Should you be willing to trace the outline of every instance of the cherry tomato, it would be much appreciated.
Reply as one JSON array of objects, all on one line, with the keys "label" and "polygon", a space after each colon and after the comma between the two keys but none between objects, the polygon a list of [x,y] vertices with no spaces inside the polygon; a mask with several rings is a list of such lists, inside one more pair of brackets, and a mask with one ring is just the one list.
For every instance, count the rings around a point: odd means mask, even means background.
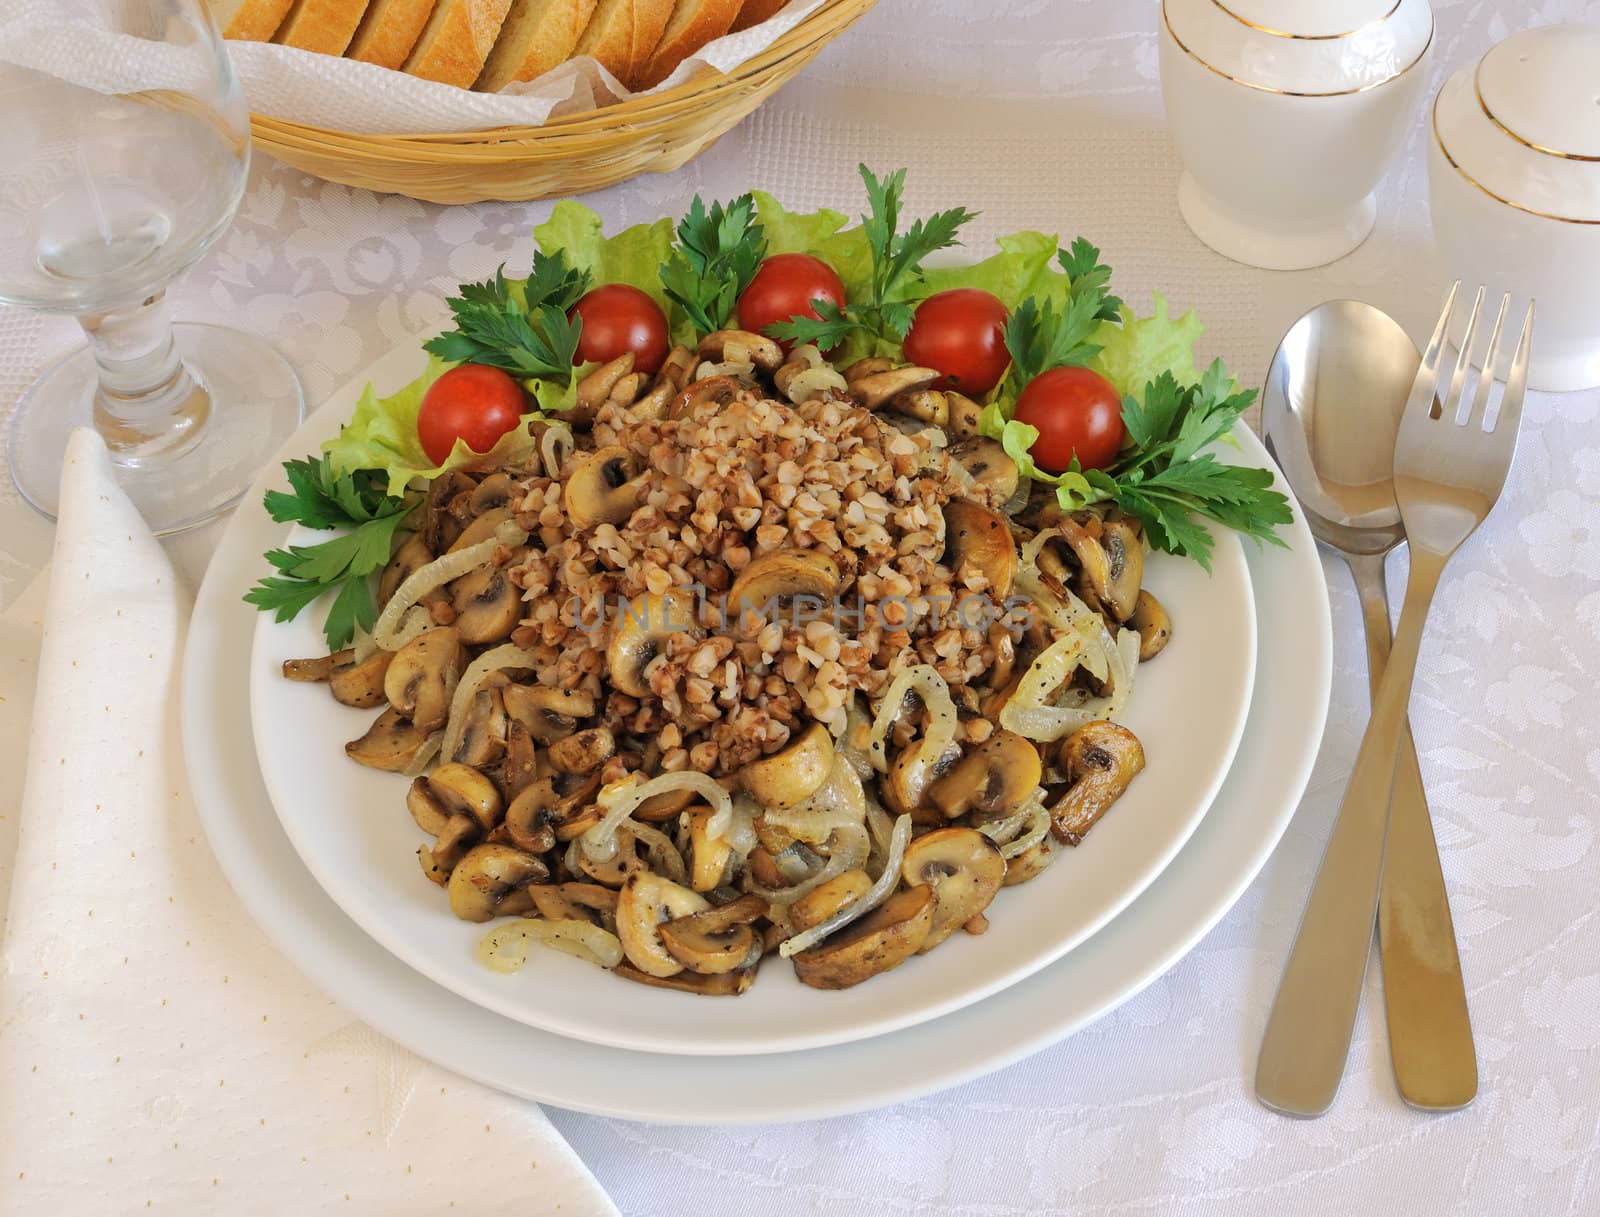
[{"label": "cherry tomato", "polygon": [[769,326],[799,316],[821,319],[814,302],[826,300],[842,308],[846,300],[844,287],[838,275],[828,264],[811,255],[791,253],[775,255],[766,259],[738,301],[739,326],[744,330],[764,334]]},{"label": "cherry tomato", "polygon": [[945,373],[934,389],[954,390],[974,399],[990,392],[1002,379],[1011,361],[1004,339],[1008,313],[1004,303],[992,294],[979,289],[964,288],[939,292],[920,303],[904,343],[904,356],[911,363]]},{"label": "cherry tomato", "polygon": [[1104,469],[1114,463],[1126,436],[1120,395],[1106,379],[1090,369],[1075,366],[1059,368],[1044,373],[1027,384],[1019,399],[1014,417],[1040,430],[1030,452],[1038,466],[1054,474],[1066,471],[1075,455],[1083,469]]},{"label": "cherry tomato", "polygon": [[593,362],[608,363],[631,350],[635,356],[635,370],[652,375],[659,371],[670,349],[667,319],[658,304],[644,291],[626,284],[609,284],[591,290],[575,304],[569,315],[581,317],[583,324],[574,364]]},{"label": "cherry tomato", "polygon": [[475,452],[487,453],[503,435],[514,429],[526,408],[523,390],[512,377],[500,369],[466,363],[442,374],[426,392],[418,414],[417,433],[423,450],[436,466],[445,463],[459,437]]}]

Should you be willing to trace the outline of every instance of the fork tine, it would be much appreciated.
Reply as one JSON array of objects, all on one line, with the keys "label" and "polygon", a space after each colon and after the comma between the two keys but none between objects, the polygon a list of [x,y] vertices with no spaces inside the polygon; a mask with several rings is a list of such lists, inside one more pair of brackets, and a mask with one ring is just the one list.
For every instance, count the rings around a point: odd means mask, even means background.
[{"label": "fork tine", "polygon": [[1481,374],[1465,424],[1470,427],[1480,427],[1484,420],[1498,366],[1504,361],[1501,346],[1504,323],[1510,303],[1510,296],[1508,292],[1502,298],[1485,352]]},{"label": "fork tine", "polygon": [[1477,327],[1485,294],[1485,287],[1480,285],[1474,298],[1465,333],[1459,349],[1448,391],[1443,400],[1441,417],[1452,422],[1458,421],[1465,378],[1471,365],[1471,353],[1475,343]]},{"label": "fork tine", "polygon": [[1535,302],[1530,299],[1519,340],[1496,421],[1495,431],[1508,426],[1514,439],[1518,428],[1527,382],[1535,314]]},{"label": "fork tine", "polygon": [[1431,418],[1437,390],[1439,367],[1448,329],[1461,283],[1458,279],[1451,286],[1435,330],[1425,351],[1402,417],[1416,412]]}]

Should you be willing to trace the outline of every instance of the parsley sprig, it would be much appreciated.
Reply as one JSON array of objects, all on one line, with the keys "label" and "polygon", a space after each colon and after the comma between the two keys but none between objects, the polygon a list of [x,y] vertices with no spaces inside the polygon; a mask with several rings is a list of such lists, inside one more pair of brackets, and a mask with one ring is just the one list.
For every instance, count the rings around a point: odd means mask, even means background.
[{"label": "parsley sprig", "polygon": [[278,573],[261,579],[243,598],[261,610],[273,612],[278,623],[291,620],[327,591],[338,591],[323,627],[331,652],[349,646],[357,629],[370,630],[378,615],[369,577],[389,562],[396,533],[411,513],[413,503],[386,494],[387,477],[380,471],[364,470],[336,474],[328,457],[285,461],[284,469],[292,492],[268,491],[263,501],[270,518],[281,523],[295,522],[320,531],[347,527],[351,530],[324,543],[271,550],[264,555]]},{"label": "parsley sprig", "polygon": [[1123,301],[1109,294],[1110,268],[1099,263],[1100,250],[1080,236],[1067,251],[1058,251],[1057,262],[1069,279],[1066,302],[1058,309],[1052,300],[1025,299],[1013,313],[1005,331],[1005,342],[1012,359],[1007,392],[1014,398],[1033,378],[1058,367],[1087,365],[1103,348],[1091,339],[1102,322],[1118,320]]},{"label": "parsley sprig", "polygon": [[493,279],[483,283],[462,285],[459,296],[447,301],[457,327],[424,343],[424,348],[441,359],[493,366],[521,379],[570,376],[581,330],[581,319],[568,317],[568,311],[590,286],[589,272],[570,266],[560,250],[552,255],[535,252],[531,274],[524,285],[514,285],[505,278],[503,265]]},{"label": "parsley sprig", "polygon": [[880,180],[864,163],[858,167],[868,192],[869,212],[860,218],[872,260],[867,299],[840,307],[827,300],[813,302],[820,319],[800,315],[768,327],[766,333],[781,340],[813,344],[830,351],[856,332],[899,345],[910,330],[916,303],[908,298],[909,290],[921,277],[923,260],[933,253],[957,245],[959,230],[978,214],[963,208],[950,209],[913,222],[902,234],[900,227],[906,169],[899,169]]},{"label": "parsley sprig", "polygon": [[748,193],[725,205],[714,201],[708,209],[698,194],[677,227],[678,242],[659,272],[664,293],[681,307],[697,333],[702,336],[728,327],[736,314],[738,300],[758,271],[768,251],[763,228],[757,221],[754,197]]}]

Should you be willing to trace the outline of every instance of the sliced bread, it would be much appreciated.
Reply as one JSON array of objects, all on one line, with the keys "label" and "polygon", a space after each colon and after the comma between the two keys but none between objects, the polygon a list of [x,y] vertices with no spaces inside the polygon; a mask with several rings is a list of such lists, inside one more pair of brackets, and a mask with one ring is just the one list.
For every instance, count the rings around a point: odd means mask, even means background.
[{"label": "sliced bread", "polygon": [[765,21],[774,15],[787,4],[789,0],[744,0],[742,8],[732,27],[734,31],[742,30]]},{"label": "sliced bread", "polygon": [[591,56],[620,79],[628,77],[633,44],[633,7],[635,0],[598,0],[589,22],[574,49],[574,56]]},{"label": "sliced bread", "polygon": [[626,70],[619,76],[629,88],[634,88],[660,41],[674,10],[674,0],[633,0],[629,58]]},{"label": "sliced bread", "polygon": [[469,89],[481,73],[486,60],[495,43],[510,6],[510,0],[438,0],[413,50],[402,69],[414,76]]},{"label": "sliced bread", "polygon": [[367,0],[295,0],[273,40],[281,44],[305,50],[337,56],[344,54],[367,7]]},{"label": "sliced bread", "polygon": [[572,54],[594,11],[596,0],[514,0],[496,43],[475,86],[480,91],[496,92],[510,83],[532,80],[566,61]]},{"label": "sliced bread", "polygon": [[400,68],[414,48],[435,5],[435,0],[372,0],[346,52],[350,58],[392,69]]},{"label": "sliced bread", "polygon": [[742,5],[742,0],[678,0],[660,40],[650,58],[636,74],[630,86],[636,89],[650,88],[669,77],[679,64],[709,43],[728,32]]},{"label": "sliced bread", "polygon": [[211,7],[214,19],[223,37],[228,39],[269,42],[291,8],[292,0],[213,0]]}]

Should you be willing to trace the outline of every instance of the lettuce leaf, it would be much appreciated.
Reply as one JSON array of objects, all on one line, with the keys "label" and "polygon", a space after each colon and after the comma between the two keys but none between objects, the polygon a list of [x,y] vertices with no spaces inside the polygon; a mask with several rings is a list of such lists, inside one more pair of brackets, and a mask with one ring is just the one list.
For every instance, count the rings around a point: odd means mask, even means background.
[{"label": "lettuce leaf", "polygon": [[1102,323],[1093,340],[1103,349],[1088,365],[1104,376],[1124,395],[1139,395],[1164,372],[1170,373],[1182,386],[1193,385],[1201,379],[1194,360],[1194,348],[1204,329],[1193,309],[1175,319],[1170,318],[1168,300],[1157,291],[1154,297],[1154,314],[1146,318],[1138,318],[1125,308],[1120,324]]},{"label": "lettuce leaf", "polygon": [[591,272],[593,286],[620,283],[631,285],[649,294],[666,312],[670,305],[660,283],[659,268],[668,258],[674,243],[674,224],[669,218],[631,227],[612,237],[605,236],[602,218],[591,209],[571,200],[557,202],[549,220],[533,229],[538,248],[549,255],[562,250],[572,266]]},{"label": "lettuce leaf", "polygon": [[987,291],[999,298],[1009,309],[1014,309],[1025,299],[1033,295],[1042,305],[1047,299],[1060,308],[1066,301],[1070,280],[1058,267],[1055,260],[1059,245],[1058,237],[1034,231],[1022,231],[997,238],[1000,252],[978,262],[966,265],[929,268],[924,275],[927,294],[961,288],[974,288]]},{"label": "lettuce leaf", "polygon": [[[459,439],[444,465],[435,466],[422,449],[417,430],[417,418],[426,392],[438,378],[455,365],[431,356],[426,372],[391,396],[379,397],[370,383],[357,403],[348,425],[322,447],[336,471],[379,470],[388,476],[387,494],[402,496],[415,478],[431,479],[448,470],[468,466],[494,466],[521,462],[537,448],[525,425],[540,416],[534,412],[523,416],[522,423],[502,437],[488,454],[476,453]],[[553,398],[565,398],[564,408],[569,408],[581,369],[575,369],[571,384],[564,389],[555,388],[556,382],[532,382]]]}]

